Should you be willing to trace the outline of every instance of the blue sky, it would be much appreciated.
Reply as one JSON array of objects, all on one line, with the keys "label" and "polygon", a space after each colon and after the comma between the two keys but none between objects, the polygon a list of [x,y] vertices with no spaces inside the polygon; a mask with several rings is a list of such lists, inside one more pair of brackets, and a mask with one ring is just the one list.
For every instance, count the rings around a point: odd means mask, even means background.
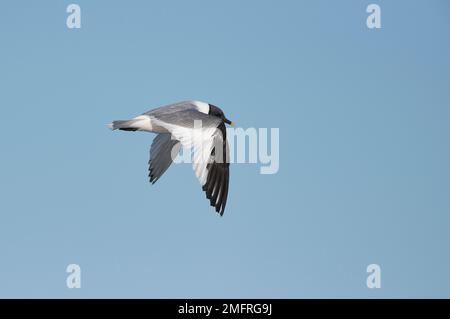
[{"label": "blue sky", "polygon": [[[450,297],[450,257],[448,253],[450,214],[450,125],[450,51],[449,1],[203,1],[75,1],[81,6],[82,29],[70,31],[66,26],[68,1],[7,1],[1,3],[0,18],[0,105],[2,110],[0,183],[1,205],[0,242],[0,297],[137,297],[141,298],[236,297],[298,298],[319,297]],[[225,216],[219,218],[209,205],[189,165],[173,165],[154,186],[147,183],[148,152],[153,136],[145,133],[111,132],[104,126],[112,120],[133,117],[157,106],[188,99],[204,100],[221,107],[241,128],[280,128],[280,171],[273,175],[260,175],[258,164],[236,164],[231,167],[230,193]],[[365,25],[367,4],[378,3],[382,11],[382,29],[370,31]],[[82,289],[67,289],[65,267],[74,262],[82,268]],[[382,266],[382,288],[366,288],[366,266],[373,263]]]}]

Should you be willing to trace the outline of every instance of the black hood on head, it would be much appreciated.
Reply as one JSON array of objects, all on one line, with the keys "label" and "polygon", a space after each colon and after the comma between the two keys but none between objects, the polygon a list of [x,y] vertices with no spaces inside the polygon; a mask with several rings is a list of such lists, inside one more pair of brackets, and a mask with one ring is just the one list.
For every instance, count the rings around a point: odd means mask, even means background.
[{"label": "black hood on head", "polygon": [[216,116],[221,118],[224,117],[224,114],[222,110],[218,107],[214,105],[210,104],[209,105],[210,109],[209,110],[209,115]]},{"label": "black hood on head", "polygon": [[209,110],[209,115],[219,117],[224,123],[229,124],[230,124],[231,126],[232,122],[226,118],[222,110],[218,107],[214,105],[210,104],[209,105],[210,109]]}]

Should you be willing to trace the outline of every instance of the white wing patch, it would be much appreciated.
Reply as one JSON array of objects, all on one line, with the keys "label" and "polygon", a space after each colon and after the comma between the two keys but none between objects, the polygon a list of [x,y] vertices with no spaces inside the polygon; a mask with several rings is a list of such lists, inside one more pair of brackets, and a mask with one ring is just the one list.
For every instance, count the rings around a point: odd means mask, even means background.
[{"label": "white wing patch", "polygon": [[209,114],[210,108],[209,104],[204,102],[198,101],[193,101],[192,103],[196,106],[198,111],[205,114]]}]

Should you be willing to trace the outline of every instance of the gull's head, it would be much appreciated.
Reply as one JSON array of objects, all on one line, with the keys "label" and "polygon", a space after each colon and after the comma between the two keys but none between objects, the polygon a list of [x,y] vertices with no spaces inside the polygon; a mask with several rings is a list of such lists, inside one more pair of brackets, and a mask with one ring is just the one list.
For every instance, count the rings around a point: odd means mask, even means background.
[{"label": "gull's head", "polygon": [[232,126],[234,126],[234,123],[226,118],[222,110],[218,107],[214,105],[210,104],[209,105],[209,110],[208,114],[212,116],[214,116],[220,118],[223,122]]}]

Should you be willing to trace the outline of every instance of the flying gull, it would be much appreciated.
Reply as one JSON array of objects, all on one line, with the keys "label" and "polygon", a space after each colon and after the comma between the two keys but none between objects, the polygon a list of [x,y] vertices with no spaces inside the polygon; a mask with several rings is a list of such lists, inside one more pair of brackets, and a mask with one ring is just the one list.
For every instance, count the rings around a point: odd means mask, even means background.
[{"label": "flying gull", "polygon": [[130,120],[121,120],[113,121],[109,126],[112,130],[135,131],[143,131],[157,133],[150,148],[149,172],[150,183],[154,184],[170,166],[182,146],[187,149],[191,149],[193,153],[193,168],[196,176],[200,182],[207,198],[218,213],[222,216],[224,212],[227,200],[229,183],[229,148],[226,136],[226,129],[225,124],[234,125],[231,121],[226,118],[223,112],[219,107],[201,101],[185,101],[160,107],[142,114]]}]

